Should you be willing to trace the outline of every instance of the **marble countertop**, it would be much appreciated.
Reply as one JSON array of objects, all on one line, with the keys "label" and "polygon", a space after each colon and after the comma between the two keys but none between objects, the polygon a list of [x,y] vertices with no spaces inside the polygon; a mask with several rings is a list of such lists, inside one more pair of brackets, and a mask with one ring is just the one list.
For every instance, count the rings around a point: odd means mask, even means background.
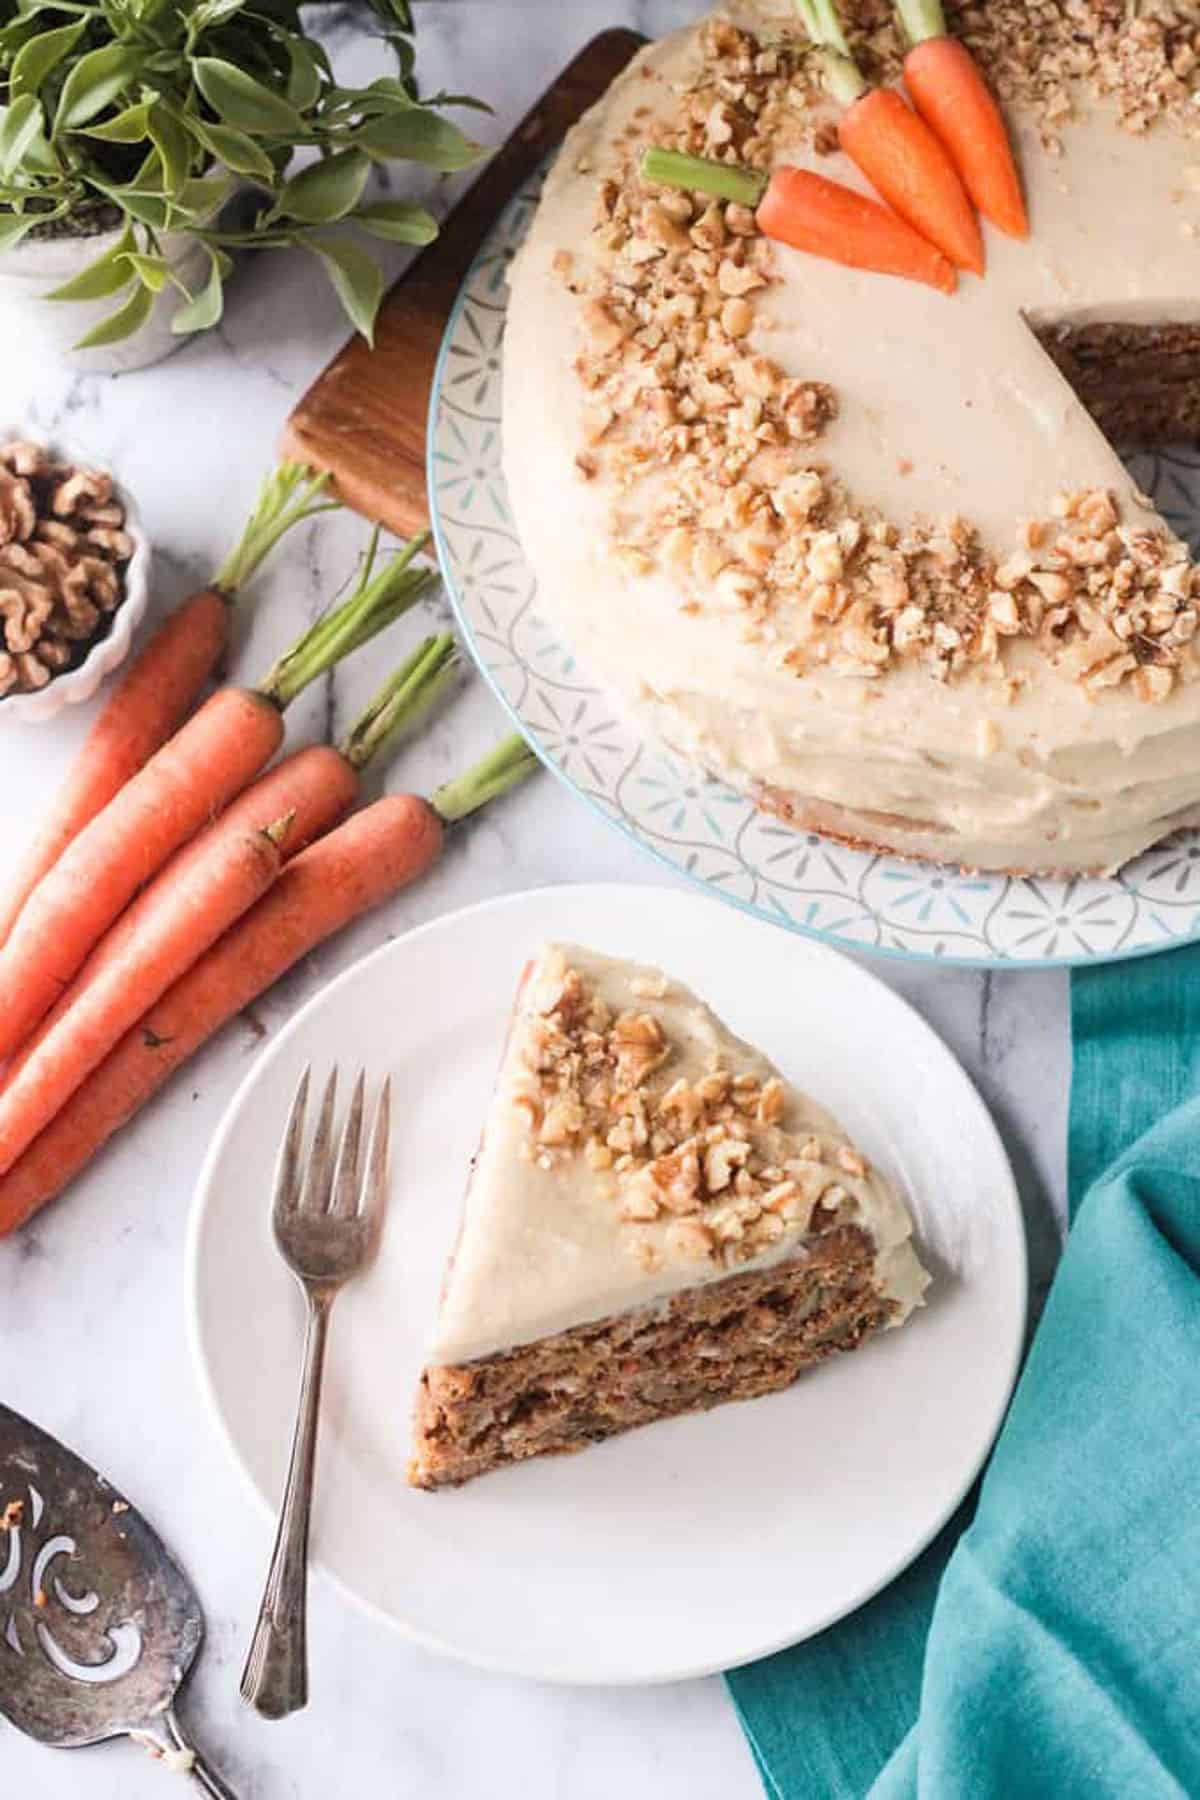
[{"label": "marble countertop", "polygon": [[[208,1614],[209,1639],[183,1711],[243,1800],[342,1795],[597,1800],[615,1793],[669,1800],[755,1800],[760,1784],[719,1679],[640,1691],[578,1691],[521,1684],[434,1659],[353,1611],[316,1578],[310,1627],[313,1706],[290,1722],[268,1726],[242,1708],[236,1687],[269,1553],[269,1534],[216,1437],[189,1368],[182,1302],[183,1245],[192,1185],[208,1140],[260,1042],[333,975],[374,946],[424,920],[494,894],[543,884],[602,879],[662,884],[671,878],[544,776],[457,838],[433,877],[311,959],[244,1022],[225,1031],[69,1197],[0,1249],[0,1393],[123,1483],[162,1530],[196,1580]],[[155,369],[111,380],[31,365],[11,337],[0,347],[6,414],[36,435],[62,431],[116,470],[138,498],[157,549],[155,603],[166,606],[214,569],[272,454],[285,413],[346,335],[339,310],[306,256],[284,253],[246,263],[232,287],[223,325]],[[1044,1288],[1061,1233],[1068,1050],[1065,976],[1057,974],[978,974],[884,962],[875,971],[916,1005],[963,1061],[995,1113],[1023,1188],[1036,1290]],[[498,142],[567,58],[595,31],[621,21],[655,33],[695,12],[692,0],[427,0],[417,5],[423,82],[488,95],[497,109],[481,133]],[[361,521],[342,516],[305,530],[280,555],[239,623],[238,670],[253,679],[343,580],[366,536]],[[0,1724],[0,1786],[29,1800],[160,1800],[170,1780],[126,1745],[81,1754],[41,1750]],[[0,726],[0,882],[89,723],[79,710],[47,726]],[[503,726],[495,703],[475,678],[388,775],[389,785],[428,789],[482,751]],[[350,668],[300,703],[295,734],[324,735],[365,703],[372,678]],[[384,71],[382,52],[362,38],[353,9],[330,8],[326,30],[339,68],[357,75]],[[437,598],[409,626],[413,639],[448,615]]]}]

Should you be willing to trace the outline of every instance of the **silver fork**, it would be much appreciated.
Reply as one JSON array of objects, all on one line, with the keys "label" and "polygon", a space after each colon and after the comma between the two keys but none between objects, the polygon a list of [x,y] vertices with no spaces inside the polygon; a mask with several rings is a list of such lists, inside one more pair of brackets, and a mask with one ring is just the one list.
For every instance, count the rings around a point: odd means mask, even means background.
[{"label": "silver fork", "polygon": [[296,1427],[275,1546],[258,1619],[241,1682],[241,1697],[267,1718],[281,1718],[305,1707],[308,1698],[306,1628],[307,1554],[321,1385],[332,1303],[343,1285],[369,1264],[379,1243],[386,1201],[391,1080],[385,1081],[376,1107],[364,1164],[362,1156],[365,1074],[358,1074],[346,1123],[335,1153],[334,1122],[338,1076],[336,1066],[327,1082],[311,1150],[305,1162],[302,1151],[311,1070],[306,1068],[294,1099],[279,1159],[272,1213],[273,1232],[278,1249],[306,1295],[308,1311],[304,1361]]}]

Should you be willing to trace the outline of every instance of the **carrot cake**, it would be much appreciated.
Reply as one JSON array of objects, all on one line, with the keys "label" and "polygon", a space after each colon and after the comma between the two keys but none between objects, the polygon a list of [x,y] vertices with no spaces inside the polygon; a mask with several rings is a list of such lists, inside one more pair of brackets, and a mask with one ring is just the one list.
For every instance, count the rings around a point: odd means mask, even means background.
[{"label": "carrot cake", "polygon": [[453,1485],[531,1455],[576,1450],[637,1425],[786,1387],[807,1367],[906,1320],[929,1283],[912,1247],[910,1217],[897,1191],[818,1105],[786,1084],[765,1057],[735,1037],[693,993],[659,973],[573,946],[543,949],[523,979],[417,1399],[411,1483],[426,1488]]},{"label": "carrot cake", "polygon": [[[1194,0],[959,0],[945,11],[1002,100],[1024,183],[1032,235],[1020,242],[986,227],[986,278],[964,275],[951,297],[897,277],[853,269],[767,240],[749,207],[645,182],[641,156],[658,145],[766,171],[788,163],[869,192],[838,144],[835,108],[793,5],[754,0],[647,47],[566,141],[512,272],[505,358],[505,470],[514,518],[539,586],[539,604],[589,670],[650,733],[797,825],[893,852],[1007,872],[1111,871],[1200,813],[1200,687],[1196,641],[1200,568],[1125,472],[1110,439],[1147,443],[1200,437],[1200,5]],[[873,82],[899,82],[904,48],[886,0],[850,0],[839,8],[857,63]]]}]

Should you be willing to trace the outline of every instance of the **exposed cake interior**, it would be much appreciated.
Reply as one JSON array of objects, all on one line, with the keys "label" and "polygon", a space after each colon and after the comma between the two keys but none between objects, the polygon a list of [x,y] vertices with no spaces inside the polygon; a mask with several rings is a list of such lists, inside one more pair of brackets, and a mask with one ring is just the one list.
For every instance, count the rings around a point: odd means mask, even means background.
[{"label": "exposed cake interior", "polygon": [[1200,323],[1142,324],[1116,321],[1082,324],[1061,323],[1036,328],[1039,339],[1107,437],[1126,448],[1154,448],[1200,440]]},{"label": "exposed cake interior", "polygon": [[762,1055],[735,1037],[691,991],[659,973],[573,947],[543,949],[522,984],[417,1401],[412,1483],[422,1487],[455,1484],[517,1459],[579,1448],[634,1425],[782,1388],[809,1365],[906,1319],[929,1280],[913,1252],[909,1214],[892,1184],[872,1168],[828,1113],[785,1083]]}]

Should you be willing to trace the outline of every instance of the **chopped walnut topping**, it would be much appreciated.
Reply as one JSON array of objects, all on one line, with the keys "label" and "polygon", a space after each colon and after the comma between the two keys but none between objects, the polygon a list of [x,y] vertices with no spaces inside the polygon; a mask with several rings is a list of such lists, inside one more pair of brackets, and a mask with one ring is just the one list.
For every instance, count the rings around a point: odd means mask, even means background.
[{"label": "chopped walnut topping", "polygon": [[[611,1014],[577,971],[558,956],[544,967],[531,1000],[531,1021],[524,1044],[524,1070],[511,1102],[521,1121],[523,1160],[549,1170],[577,1155],[590,1170],[612,1176],[613,1207],[642,1266],[658,1268],[663,1257],[706,1258],[730,1267],[758,1255],[788,1231],[803,1232],[822,1203],[831,1214],[853,1201],[837,1176],[867,1177],[867,1164],[851,1146],[814,1137],[798,1142],[781,1134],[788,1093],[779,1077],[716,1067],[697,1077],[679,1074],[681,1051],[653,1010]],[[630,985],[650,1003],[670,992],[664,979],[642,975]],[[649,1264],[645,1260],[645,1233],[653,1227],[661,1234]]]},{"label": "chopped walnut topping", "polygon": [[[1018,521],[1010,551],[991,556],[963,518],[898,525],[854,499],[811,453],[837,411],[837,396],[821,381],[796,379],[753,348],[757,304],[775,279],[774,253],[749,208],[646,185],[635,166],[642,134],[634,134],[622,170],[598,183],[598,269],[581,301],[581,352],[576,365],[587,396],[578,466],[587,480],[605,476],[615,493],[611,519],[616,560],[636,579],[667,566],[681,589],[684,614],[730,614],[770,660],[802,679],[818,672],[871,684],[898,664],[923,668],[935,681],[994,671],[997,702],[1012,705],[1026,678],[1010,666],[1016,640],[1025,639],[1076,678],[1089,698],[1125,687],[1144,702],[1160,703],[1193,674],[1200,573],[1170,534],[1127,525],[1114,496],[1100,489],[1057,497],[1045,517]],[[1200,137],[1200,25],[1170,0],[1143,10],[1118,0],[1067,0],[1030,8],[1025,0],[958,0],[947,11],[1001,93],[1037,107],[1051,148],[1072,112],[1080,80],[1117,102],[1126,129],[1140,133],[1160,119]],[[766,168],[790,142],[819,140],[816,72],[798,33],[769,44],[719,18],[701,28],[701,70],[650,134],[671,147]],[[853,46],[869,80],[896,79],[904,50],[887,0],[850,0],[843,10]],[[621,497],[642,483],[653,501],[636,520]],[[998,749],[997,728],[985,722],[978,737],[981,756]]]},{"label": "chopped walnut topping", "polygon": [[18,1498],[7,1502],[0,1514],[0,1531],[7,1532],[19,1528],[23,1522],[24,1514],[24,1502]]},{"label": "chopped walnut topping", "polygon": [[[620,177],[599,183],[597,238],[602,267],[581,309],[582,349],[576,368],[589,395],[585,474],[606,474],[620,492],[668,464],[679,478],[661,516],[640,527],[636,536],[614,510],[613,533],[620,560],[635,575],[650,573],[663,558],[699,585],[720,579],[719,593],[731,610],[755,612],[764,602],[763,582],[776,521],[760,532],[761,515],[772,513],[771,482],[757,466],[766,453],[815,442],[836,410],[835,396],[825,384],[793,380],[749,346],[755,320],[754,298],[774,279],[771,246],[759,236],[751,210],[644,185],[631,160]],[[749,35],[718,19],[702,28],[706,59],[696,86],[681,96],[676,118],[661,129],[676,147],[764,166],[777,144],[804,133],[805,114],[793,104],[810,62],[800,42],[766,51]]]},{"label": "chopped walnut topping", "polygon": [[711,1228],[696,1220],[687,1220],[668,1227],[667,1241],[671,1249],[680,1257],[691,1260],[707,1260],[712,1257],[716,1246]]},{"label": "chopped walnut topping", "polygon": [[1052,153],[1061,148],[1060,129],[1075,116],[1075,89],[1084,83],[1097,98],[1115,100],[1121,125],[1134,135],[1144,135],[1156,122],[1168,123],[1190,137],[1200,139],[1200,26],[1192,8],[1171,3],[1151,7],[1120,0],[1077,0],[1033,7],[1023,0],[960,0],[951,26],[963,36],[1003,98],[1020,98],[1034,107],[1040,120],[1043,142]]},{"label": "chopped walnut topping", "polygon": [[782,1082],[777,1078],[771,1078],[763,1086],[757,1100],[757,1117],[760,1123],[767,1125],[778,1124],[783,1116],[786,1103],[786,1095]]}]

